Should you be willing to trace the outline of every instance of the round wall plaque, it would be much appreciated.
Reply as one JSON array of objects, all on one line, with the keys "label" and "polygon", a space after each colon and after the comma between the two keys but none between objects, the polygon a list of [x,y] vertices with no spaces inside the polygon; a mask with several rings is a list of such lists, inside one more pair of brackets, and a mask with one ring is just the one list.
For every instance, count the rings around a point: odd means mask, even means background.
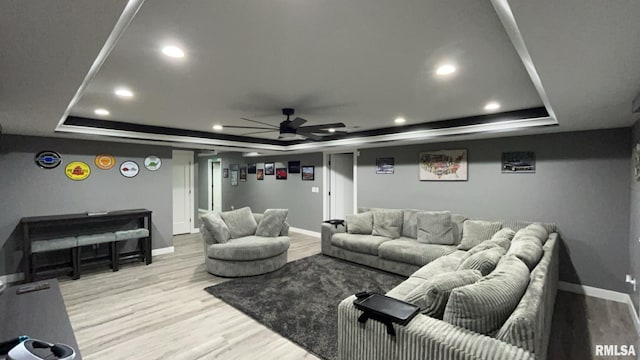
[{"label": "round wall plaque", "polygon": [[100,169],[104,170],[108,170],[114,167],[116,163],[116,160],[114,156],[109,154],[101,154],[96,156],[94,162],[96,166]]},{"label": "round wall plaque", "polygon": [[88,178],[91,172],[89,165],[83,162],[75,161],[70,163],[66,166],[65,171],[66,176],[72,180],[76,181],[80,181]]},{"label": "round wall plaque", "polygon": [[40,151],[35,157],[35,163],[40,167],[46,169],[53,169],[60,165],[61,161],[61,157],[59,153],[52,151]]},{"label": "round wall plaque", "polygon": [[123,176],[129,178],[135,177],[139,172],[139,167],[137,163],[133,161],[124,161],[120,166],[120,171]]},{"label": "round wall plaque", "polygon": [[152,155],[148,155],[144,160],[144,164],[145,168],[151,171],[153,171],[158,170],[161,166],[161,160],[158,156]]}]

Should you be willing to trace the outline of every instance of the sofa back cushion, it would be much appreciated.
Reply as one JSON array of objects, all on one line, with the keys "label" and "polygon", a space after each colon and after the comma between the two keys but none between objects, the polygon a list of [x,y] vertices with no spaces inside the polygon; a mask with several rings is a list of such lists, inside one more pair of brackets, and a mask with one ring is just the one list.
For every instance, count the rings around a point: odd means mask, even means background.
[{"label": "sofa back cushion", "polygon": [[462,327],[483,334],[491,335],[501,327],[517,306],[529,283],[529,270],[525,264],[514,256],[504,256],[494,271],[474,284],[456,288],[451,293],[444,313],[443,320],[457,326]]},{"label": "sofa back cushion", "polygon": [[432,277],[416,287],[404,297],[404,301],[410,302],[420,307],[422,313],[434,318],[442,319],[446,305],[452,290],[459,287],[475,283],[482,277],[481,273],[476,270],[463,270],[461,271],[447,272],[432,276]]},{"label": "sofa back cushion", "polygon": [[403,212],[403,217],[402,236],[410,238],[417,239],[418,235],[417,220],[418,214],[424,210],[406,209]]},{"label": "sofa back cushion", "polygon": [[203,231],[202,235],[205,241],[209,245],[216,243],[226,243],[230,239],[231,235],[229,229],[219,214],[214,212],[209,212],[201,217]]},{"label": "sofa back cushion", "polygon": [[467,270],[465,269],[478,270],[484,277],[493,271],[502,257],[506,252],[506,250],[500,246],[494,245],[493,247],[476,253],[470,256],[461,263],[458,270]]},{"label": "sofa back cushion", "polygon": [[453,227],[451,219],[451,213],[448,211],[432,211],[428,212],[421,212],[417,214],[418,243],[432,244],[451,245],[455,244],[453,233]]},{"label": "sofa back cushion", "polygon": [[459,244],[462,241],[464,222],[469,219],[466,216],[458,214],[452,214],[451,217],[452,217],[453,231],[454,240],[455,244]]},{"label": "sofa back cushion", "polygon": [[403,210],[387,209],[373,209],[373,229],[372,234],[376,236],[381,236],[395,239],[400,237],[402,233],[403,214]]},{"label": "sofa back cushion", "polygon": [[373,230],[373,215],[371,211],[353,215],[348,215],[345,217],[347,232],[353,234],[362,234],[371,235]]},{"label": "sofa back cushion", "polygon": [[463,227],[463,232],[462,239],[457,248],[461,250],[468,250],[484,241],[489,239],[502,228],[502,224],[499,222],[494,222],[479,220],[465,220]]},{"label": "sofa back cushion", "polygon": [[543,255],[543,249],[535,237],[521,237],[521,238],[513,240],[511,246],[506,254],[511,254],[515,256],[521,260],[531,271],[538,263]]},{"label": "sofa back cushion", "polygon": [[229,229],[231,238],[234,239],[255,234],[257,227],[257,223],[249,207],[245,207],[243,208],[231,211],[223,212],[220,215]]},{"label": "sofa back cushion", "polygon": [[264,214],[261,220],[258,224],[255,233],[256,236],[271,237],[275,237],[279,236],[284,225],[288,214],[288,209],[267,209]]}]

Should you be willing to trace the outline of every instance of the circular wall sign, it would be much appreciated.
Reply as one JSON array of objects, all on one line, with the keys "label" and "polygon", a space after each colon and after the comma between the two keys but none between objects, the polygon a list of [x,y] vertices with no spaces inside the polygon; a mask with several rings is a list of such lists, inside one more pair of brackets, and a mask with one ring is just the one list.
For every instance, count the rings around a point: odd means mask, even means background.
[{"label": "circular wall sign", "polygon": [[52,151],[40,151],[35,157],[35,163],[40,167],[46,169],[51,169],[55,168],[60,165],[61,161],[61,157],[59,153]]},{"label": "circular wall sign", "polygon": [[91,170],[88,164],[79,161],[75,161],[70,163],[66,166],[65,171],[66,176],[72,180],[79,181],[83,180],[89,177]]},{"label": "circular wall sign", "polygon": [[153,171],[158,170],[161,166],[161,160],[158,156],[152,155],[148,155],[144,160],[144,164],[145,168],[151,171]]},{"label": "circular wall sign", "polygon": [[101,155],[97,155],[94,161],[95,165],[100,169],[104,170],[108,170],[114,167],[116,163],[116,160],[114,156],[109,154],[99,154]]},{"label": "circular wall sign", "polygon": [[139,172],[139,167],[137,163],[133,161],[124,161],[120,166],[120,171],[122,175],[128,178],[131,178],[136,176]]}]

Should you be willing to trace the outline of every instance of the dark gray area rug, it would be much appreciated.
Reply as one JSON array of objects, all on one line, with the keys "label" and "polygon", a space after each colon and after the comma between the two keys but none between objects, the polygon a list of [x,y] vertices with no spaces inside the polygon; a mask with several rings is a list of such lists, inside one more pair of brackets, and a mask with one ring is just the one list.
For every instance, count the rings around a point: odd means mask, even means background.
[{"label": "dark gray area rug", "polygon": [[360,291],[368,291],[385,293],[403,281],[405,277],[366,267],[319,254],[289,263],[277,271],[262,275],[236,279],[206,288],[206,291],[245,313],[276,332],[298,344],[315,355],[328,360],[337,359],[337,306],[343,299]]}]

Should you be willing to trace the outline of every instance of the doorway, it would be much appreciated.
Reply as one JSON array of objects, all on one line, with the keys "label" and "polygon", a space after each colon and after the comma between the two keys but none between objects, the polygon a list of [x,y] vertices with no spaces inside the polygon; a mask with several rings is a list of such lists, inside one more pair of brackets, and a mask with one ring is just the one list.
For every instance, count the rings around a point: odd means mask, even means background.
[{"label": "doorway", "polygon": [[325,159],[326,172],[328,180],[327,189],[328,206],[325,209],[325,219],[344,219],[346,215],[355,214],[356,206],[356,195],[354,178],[355,178],[356,161],[355,153],[337,153],[335,154],[325,154]]},{"label": "doorway", "polygon": [[193,190],[194,182],[193,176],[194,170],[193,159],[194,155],[192,151],[174,150],[172,159],[173,177],[173,191],[172,195],[173,207],[173,235],[191,233],[193,228],[194,198],[194,194]]},{"label": "doorway", "polygon": [[208,210],[211,211],[222,212],[222,172],[221,170],[222,166],[220,160],[213,159],[209,159],[208,162],[209,166],[208,185]]}]

